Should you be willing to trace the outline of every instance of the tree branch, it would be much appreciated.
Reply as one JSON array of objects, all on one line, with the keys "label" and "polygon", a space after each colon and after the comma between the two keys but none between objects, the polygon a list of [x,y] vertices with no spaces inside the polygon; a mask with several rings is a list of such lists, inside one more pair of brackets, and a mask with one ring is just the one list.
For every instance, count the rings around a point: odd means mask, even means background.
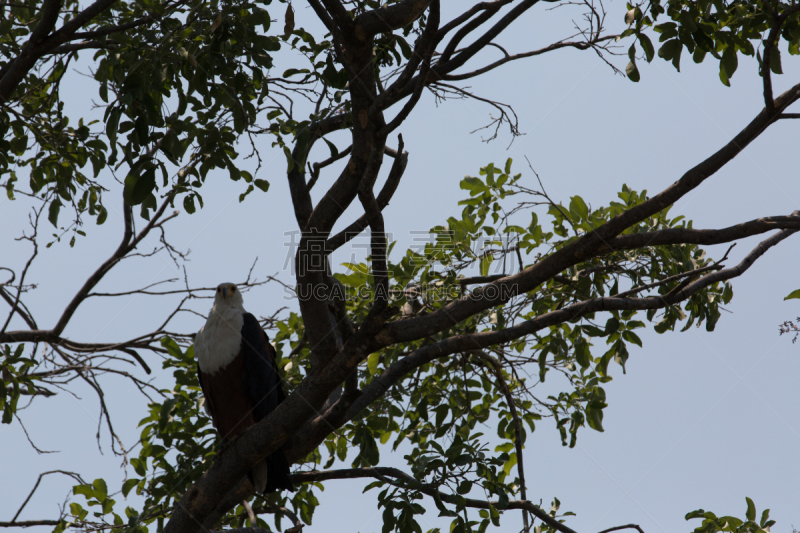
[{"label": "tree branch", "polygon": [[639,525],[633,524],[628,524],[626,525],[618,526],[606,529],[598,533],[610,533],[616,531],[627,529],[636,529],[640,533],[644,533],[643,529]]},{"label": "tree branch", "polygon": [[709,229],[673,228],[649,232],[621,235],[607,241],[605,245],[599,249],[599,254],[647,247],[680,244],[714,245],[727,243],[778,229],[800,229],[800,216],[793,215],[787,216],[764,217],[721,229]]},{"label": "tree branch", "polygon": [[[467,507],[482,509],[497,508],[499,503],[495,501],[485,501],[453,495],[441,492],[434,487],[424,484],[402,471],[391,467],[373,467],[364,468],[306,472],[294,474],[290,477],[293,483],[300,483],[338,479],[374,478],[398,487],[415,490],[432,497],[437,497],[445,502],[453,504],[463,503]],[[541,520],[549,526],[563,533],[577,533],[553,517],[531,502],[526,500],[510,500],[504,510],[521,509],[526,510]],[[388,478],[394,478],[398,481]]]},{"label": "tree branch", "polygon": [[[426,80],[431,67],[431,61],[436,45],[434,38],[440,19],[440,0],[432,0],[426,28],[419,40],[418,45],[419,51],[415,51],[414,57],[409,62],[410,66],[415,63],[414,58],[419,57],[422,63],[416,83],[409,99],[395,117],[379,131],[379,136],[386,136],[402,124],[419,101],[423,90],[426,85]],[[402,92],[404,87],[398,85],[397,89],[391,87],[386,94],[388,95]],[[380,112],[376,105],[380,99],[376,99],[370,111],[370,115]],[[408,78],[411,78],[412,71],[408,71]]]},{"label": "tree branch", "polygon": [[162,204],[142,231],[134,239],[133,232],[132,210],[130,206],[123,204],[124,218],[124,228],[122,241],[115,252],[90,276],[65,309],[56,325],[52,330],[55,335],[60,335],[79,306],[87,297],[90,292],[100,281],[116,264],[139,244],[156,225],[177,216],[177,212],[161,221],[159,220],[170,202],[168,198]]},{"label": "tree branch", "polygon": [[[510,55],[507,55],[501,59],[476,70],[461,74],[449,74],[441,77],[442,80],[451,81],[458,81],[473,78],[497,68],[509,62],[540,55],[549,52],[563,48],[571,47],[580,50],[585,50],[603,42],[616,39],[619,35],[608,35],[596,38],[585,41],[561,41],[539,49],[527,52]],[[494,43],[486,43],[490,45]]]},{"label": "tree branch", "polygon": [[86,49],[104,49],[111,48],[117,43],[110,39],[106,39],[102,40],[87,40],[75,43],[65,44],[52,49],[43,55],[52,55],[63,54]]},{"label": "tree branch", "polygon": [[399,2],[385,5],[379,8],[364,13],[356,17],[355,21],[356,31],[361,31],[368,35],[374,35],[389,32],[403,27],[418,19],[427,8],[431,4],[432,0],[404,0]]},{"label": "tree branch", "polygon": [[[377,203],[380,210],[382,210],[388,205],[396,190],[403,175],[408,162],[408,152],[403,152],[404,144],[401,134],[398,138],[398,147],[395,158],[386,181],[377,198]],[[365,214],[328,240],[325,247],[328,252],[332,252],[351,240],[361,233],[368,225],[368,220]]]},{"label": "tree branch", "polygon": [[[503,375],[503,368],[498,360],[481,350],[475,350],[470,352],[480,358],[494,375],[497,381],[497,386],[505,396],[512,419],[514,423],[515,435],[515,446],[517,461],[518,474],[520,481],[520,494],[523,500],[527,501],[525,477],[522,448],[522,427],[511,390]],[[523,508],[523,532],[528,533],[530,529],[528,514],[528,510]]]},{"label": "tree branch", "polygon": [[62,2],[61,0],[45,0],[42,5],[39,22],[31,33],[29,38],[16,58],[6,64],[0,71],[0,103],[7,102],[11,94],[27,73],[41,56],[37,52],[42,42],[53,29],[58,20]]},{"label": "tree branch", "polygon": [[19,527],[24,528],[36,526],[56,526],[62,521],[58,520],[28,520],[26,521],[18,521],[6,522],[0,521],[0,527],[8,528],[13,527]]}]

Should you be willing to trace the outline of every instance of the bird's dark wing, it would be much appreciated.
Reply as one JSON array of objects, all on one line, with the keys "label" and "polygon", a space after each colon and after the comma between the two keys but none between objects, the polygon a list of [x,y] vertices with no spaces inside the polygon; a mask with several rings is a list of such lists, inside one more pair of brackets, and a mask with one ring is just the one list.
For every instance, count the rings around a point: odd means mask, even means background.
[{"label": "bird's dark wing", "polygon": [[245,370],[245,386],[254,405],[254,420],[258,422],[274,410],[283,398],[280,382],[274,358],[274,349],[269,343],[256,318],[251,313],[245,313],[242,329],[242,353]]},{"label": "bird's dark wing", "polygon": [[[276,362],[276,354],[266,334],[261,328],[256,318],[251,313],[245,313],[242,331],[242,354],[244,362],[246,377],[246,386],[254,406],[254,419],[256,423],[264,418],[284,400],[284,396]],[[264,492],[269,493],[278,490],[295,490],[289,478],[290,468],[282,448],[270,454],[265,460],[267,464],[267,484]]]}]

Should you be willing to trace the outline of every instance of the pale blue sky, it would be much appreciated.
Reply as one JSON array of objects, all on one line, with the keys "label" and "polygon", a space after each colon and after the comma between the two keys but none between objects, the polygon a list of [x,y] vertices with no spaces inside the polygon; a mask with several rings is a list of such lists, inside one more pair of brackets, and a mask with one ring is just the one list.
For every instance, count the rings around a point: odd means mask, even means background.
[{"label": "pale blue sky", "polygon": [[[615,366],[602,433],[582,429],[575,449],[562,448],[552,420],[540,422],[525,451],[529,497],[548,506],[555,495],[576,515],[566,523],[581,533],[592,533],[618,524],[637,523],[648,533],[692,530],[699,522],[684,522],[683,515],[696,508],[743,516],[746,495],[778,521],[774,531],[787,532],[800,524],[800,465],[797,460],[800,347],[777,335],[777,324],[800,314],[797,303],[782,298],[796,287],[800,237],[793,237],[768,253],[744,277],[734,280],[734,298],[712,334],[696,328],[684,333],[643,333],[644,349],[632,348],[626,376]],[[566,202],[577,193],[595,207],[610,201],[625,182],[634,189],[661,190],[729,140],[764,106],[754,61],[742,61],[729,89],[720,84],[715,63],[696,66],[685,56],[680,74],[657,57],[651,65],[639,61],[642,80],[638,85],[616,75],[591,52],[565,50],[509,65],[471,84],[476,93],[514,105],[526,135],[509,144],[507,133],[488,145],[469,132],[485,124],[492,110],[476,102],[452,101],[436,107],[429,93],[401,129],[410,155],[408,168],[396,196],[385,212],[386,225],[398,241],[396,251],[409,244],[409,231],[426,230],[460,211],[458,180],[490,162],[501,164],[510,156],[528,184],[536,183],[523,158],[527,155],[554,199]],[[204,187],[205,209],[192,216],[183,213],[167,227],[173,244],[193,250],[187,268],[195,285],[242,280],[256,255],[258,277],[275,274],[290,283],[289,272],[281,272],[287,253],[285,232],[296,229],[285,181],[283,155],[267,150],[262,177],[272,183],[267,195],[256,191],[239,205],[240,184],[232,184],[224,171]],[[40,400],[21,415],[38,447],[62,452],[38,456],[29,446],[18,423],[0,427],[0,448],[13,453],[0,467],[0,519],[9,520],[40,472],[57,468],[79,472],[88,480],[104,476],[113,488],[121,477],[118,458],[110,455],[106,431],[101,439],[105,454],[99,454],[94,440],[98,407],[92,393],[78,385],[81,401],[65,395]],[[789,214],[800,206],[797,154],[798,123],[783,121],[770,128],[736,160],[676,205],[672,213],[687,215],[700,228],[721,227],[760,216]],[[70,250],[64,243],[42,251],[28,279],[40,285],[28,302],[41,326],[51,326],[86,276],[117,247],[122,222],[114,199],[105,226],[88,228],[89,236]],[[151,330],[168,307],[154,299],[136,298],[92,302],[79,310],[64,334],[79,341],[116,340]],[[380,532],[382,510],[375,509],[375,491],[361,497],[362,481],[329,482],[310,531]],[[564,36],[579,12],[546,12],[543,4],[515,24],[501,41],[511,52],[537,48]],[[104,381],[116,428],[128,446],[136,441],[145,403],[132,387],[113,376]],[[132,288],[179,275],[164,254],[149,260],[134,259],[111,272],[99,288]],[[3,261],[21,267],[30,248],[15,241],[26,213],[25,200],[0,203]],[[51,476],[20,518],[53,518],[73,482]],[[274,285],[244,295],[246,309],[265,316],[285,304],[280,286]],[[800,79],[800,63],[784,53],[784,75],[776,78],[777,93]],[[76,75],[69,90],[85,116],[86,94],[96,94],[94,85]],[[621,28],[625,5],[616,1],[608,5],[611,31]],[[420,521],[423,527],[449,528],[449,519],[438,519],[432,504]],[[737,245],[728,264],[734,264],[760,240],[755,237]],[[519,513],[506,514],[502,531],[513,531],[521,524]],[[201,318],[185,316],[175,328],[199,329]],[[403,467],[404,461],[386,450],[381,464]],[[333,181],[334,171],[321,176],[318,191]],[[360,214],[354,207],[342,218],[342,227]],[[328,156],[322,145],[314,154],[318,160]]]}]

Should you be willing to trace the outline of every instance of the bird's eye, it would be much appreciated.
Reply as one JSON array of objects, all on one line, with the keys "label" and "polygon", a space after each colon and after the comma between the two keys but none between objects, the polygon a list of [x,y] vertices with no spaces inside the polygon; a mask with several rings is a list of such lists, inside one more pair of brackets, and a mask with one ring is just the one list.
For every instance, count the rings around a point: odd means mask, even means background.
[{"label": "bird's eye", "polygon": [[236,288],[235,287],[231,287],[231,291],[233,294],[236,290]]}]

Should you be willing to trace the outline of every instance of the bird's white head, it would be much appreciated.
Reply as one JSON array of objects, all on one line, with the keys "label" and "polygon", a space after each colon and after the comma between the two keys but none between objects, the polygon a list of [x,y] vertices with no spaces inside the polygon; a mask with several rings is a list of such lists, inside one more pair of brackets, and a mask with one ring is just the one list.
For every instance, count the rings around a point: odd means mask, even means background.
[{"label": "bird's white head", "polygon": [[218,286],[216,290],[214,307],[228,307],[243,308],[243,299],[241,293],[233,283],[223,283]]}]

